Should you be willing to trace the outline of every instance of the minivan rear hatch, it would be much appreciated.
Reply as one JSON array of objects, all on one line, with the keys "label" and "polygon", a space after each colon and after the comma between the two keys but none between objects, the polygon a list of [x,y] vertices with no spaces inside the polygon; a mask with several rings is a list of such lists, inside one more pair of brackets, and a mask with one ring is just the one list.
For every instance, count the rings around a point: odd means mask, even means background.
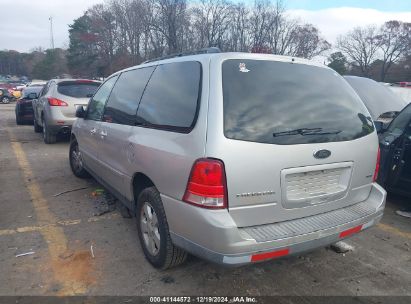
[{"label": "minivan rear hatch", "polygon": [[[225,165],[227,182],[229,211],[238,226],[251,226],[283,221],[325,212],[344,207],[364,200],[369,196],[375,165],[378,145],[372,121],[366,108],[353,90],[340,75],[330,69],[292,60],[271,61],[243,58],[226,60],[221,63],[222,98],[223,102],[223,116],[221,137],[208,136],[207,151],[208,156],[222,159]],[[217,128],[213,122],[209,121],[209,132]],[[217,94],[210,97],[210,103],[219,99]],[[209,107],[213,117],[213,108],[216,104]]]}]

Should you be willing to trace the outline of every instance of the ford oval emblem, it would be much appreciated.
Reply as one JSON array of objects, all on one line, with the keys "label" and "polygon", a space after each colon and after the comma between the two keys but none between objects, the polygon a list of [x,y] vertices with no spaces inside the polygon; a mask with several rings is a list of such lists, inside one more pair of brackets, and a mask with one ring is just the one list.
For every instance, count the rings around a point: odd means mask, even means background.
[{"label": "ford oval emblem", "polygon": [[323,159],[327,158],[331,155],[331,151],[324,149],[320,150],[319,150],[314,153],[314,157],[318,159]]}]

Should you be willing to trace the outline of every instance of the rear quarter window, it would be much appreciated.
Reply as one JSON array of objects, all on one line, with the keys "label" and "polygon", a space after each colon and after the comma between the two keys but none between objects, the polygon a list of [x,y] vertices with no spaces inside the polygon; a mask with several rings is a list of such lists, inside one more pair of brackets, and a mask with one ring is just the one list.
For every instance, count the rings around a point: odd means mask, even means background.
[{"label": "rear quarter window", "polygon": [[88,98],[92,97],[98,88],[100,84],[101,83],[95,82],[62,82],[57,85],[57,90],[60,94],[76,98]]}]

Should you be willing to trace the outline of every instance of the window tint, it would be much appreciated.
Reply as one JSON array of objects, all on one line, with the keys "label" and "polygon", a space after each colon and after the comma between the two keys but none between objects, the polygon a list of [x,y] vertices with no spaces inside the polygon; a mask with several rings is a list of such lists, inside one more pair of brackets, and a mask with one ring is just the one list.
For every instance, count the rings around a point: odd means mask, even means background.
[{"label": "window tint", "polygon": [[387,131],[395,136],[399,136],[403,133],[411,119],[411,105],[409,105],[393,120],[389,126]]},{"label": "window tint", "polygon": [[145,125],[160,128],[172,129],[176,131],[187,132],[194,126],[200,91],[201,71],[201,66],[199,62],[180,62],[160,65],[155,70],[147,86],[138,110],[138,120]]},{"label": "window tint", "polygon": [[374,128],[366,108],[350,86],[336,73],[332,70],[314,66],[261,60],[227,60],[222,65],[223,87],[224,124],[224,133],[226,137],[233,139],[276,144],[294,144],[315,143],[350,140],[361,137],[373,132]]},{"label": "window tint", "polygon": [[100,84],[100,83],[96,82],[92,82],[70,81],[66,81],[68,82],[64,82],[58,83],[57,89],[58,93],[68,96],[78,98],[88,98],[92,97],[98,88]]},{"label": "window tint", "polygon": [[104,107],[106,102],[115,83],[118,77],[119,76],[114,76],[106,81],[98,90],[90,101],[87,108],[87,113],[86,118],[92,120],[101,120],[104,111]]},{"label": "window tint", "polygon": [[141,98],[141,96],[148,81],[155,67],[149,67],[129,71],[122,73],[112,91],[106,107],[103,120],[107,122],[119,123],[120,124],[134,125],[136,116],[137,108]]}]

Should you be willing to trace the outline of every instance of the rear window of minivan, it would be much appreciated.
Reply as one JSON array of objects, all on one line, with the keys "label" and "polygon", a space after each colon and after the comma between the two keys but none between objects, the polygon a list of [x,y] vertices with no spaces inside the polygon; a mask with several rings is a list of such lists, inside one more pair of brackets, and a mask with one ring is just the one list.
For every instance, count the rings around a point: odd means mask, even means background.
[{"label": "rear window of minivan", "polygon": [[100,84],[101,83],[89,81],[85,82],[77,81],[66,81],[68,82],[64,82],[58,83],[57,90],[60,94],[72,97],[79,98],[87,98],[92,97],[98,88]]},{"label": "rear window of minivan", "polygon": [[343,141],[351,140],[362,137],[374,131],[372,120],[362,102],[342,77],[332,70],[314,66],[289,62],[281,62],[262,60],[231,59],[223,62],[222,67],[223,87],[224,133],[227,138],[254,142],[286,145]]}]

